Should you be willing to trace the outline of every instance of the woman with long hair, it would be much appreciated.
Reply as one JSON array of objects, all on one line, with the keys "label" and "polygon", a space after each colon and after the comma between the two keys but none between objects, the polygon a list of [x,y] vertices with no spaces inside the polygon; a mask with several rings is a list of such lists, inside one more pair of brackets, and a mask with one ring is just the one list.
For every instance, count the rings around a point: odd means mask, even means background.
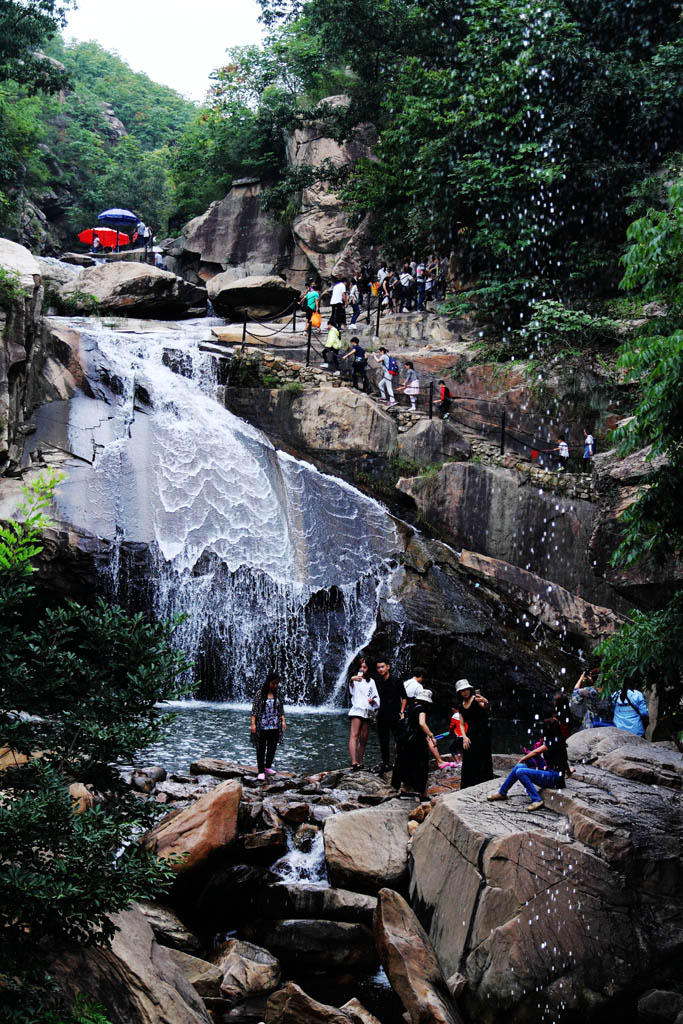
[{"label": "woman with long hair", "polygon": [[272,766],[276,749],[279,742],[284,740],[286,724],[283,699],[279,690],[279,675],[275,672],[269,674],[257,692],[252,706],[250,727],[251,741],[256,747],[259,780],[265,780],[266,775],[276,775]]},{"label": "woman with long hair", "polygon": [[421,799],[427,799],[429,763],[430,754],[436,746],[434,736],[427,722],[426,715],[433,701],[432,692],[420,686],[414,692],[402,716],[397,745],[397,751],[391,783],[393,787],[400,790],[400,795],[418,794]]},{"label": "woman with long hair", "polygon": [[461,790],[494,778],[492,762],[488,713],[488,700],[476,691],[466,678],[456,682],[456,699],[465,727],[465,734],[463,738],[463,751],[461,781]]},{"label": "woman with long hair", "polygon": [[[520,782],[524,787],[531,800],[526,809],[531,812],[544,806],[544,802],[536,787],[559,789],[565,787],[565,779],[571,772],[568,762],[566,743],[557,718],[552,717],[544,720],[544,731],[542,743],[534,747],[526,753],[508,775],[498,791],[488,794],[487,799],[491,801],[506,801],[508,791],[515,782]],[[531,768],[526,762],[543,757],[546,769]]]},{"label": "woman with long hair", "polygon": [[364,753],[370,729],[371,719],[380,706],[380,698],[374,681],[369,674],[369,664],[365,658],[361,658],[359,664],[357,672],[352,676],[349,682],[349,688],[351,700],[351,706],[348,712],[350,719],[349,751],[352,770],[358,770],[363,768]]},{"label": "woman with long hair", "polygon": [[627,688],[629,683],[625,682],[620,691],[612,695],[611,700],[614,707],[614,716],[613,723],[616,728],[627,731],[635,735],[644,737],[649,723],[649,710],[644,696],[641,691]]}]

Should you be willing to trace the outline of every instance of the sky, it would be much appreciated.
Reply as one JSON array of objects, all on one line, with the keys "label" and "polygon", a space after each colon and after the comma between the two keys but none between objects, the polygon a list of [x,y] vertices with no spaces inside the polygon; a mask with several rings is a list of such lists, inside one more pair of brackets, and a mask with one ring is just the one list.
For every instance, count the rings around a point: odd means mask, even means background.
[{"label": "sky", "polygon": [[64,34],[67,39],[74,37],[79,41],[95,40],[107,49],[115,51],[136,71],[143,71],[154,81],[169,85],[190,99],[202,100],[208,87],[208,76],[213,69],[224,63],[225,50],[232,46],[260,42],[261,28],[257,22],[259,11],[257,0],[124,0],[78,0],[78,8],[70,13]]}]

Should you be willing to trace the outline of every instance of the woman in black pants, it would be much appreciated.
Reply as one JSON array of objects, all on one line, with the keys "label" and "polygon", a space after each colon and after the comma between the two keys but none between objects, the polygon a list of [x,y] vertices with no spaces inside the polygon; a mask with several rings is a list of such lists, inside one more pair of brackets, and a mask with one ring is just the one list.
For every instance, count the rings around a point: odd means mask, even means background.
[{"label": "woman in black pants", "polygon": [[279,692],[279,676],[275,673],[271,673],[257,693],[252,706],[250,730],[251,734],[251,741],[256,747],[259,780],[265,780],[266,775],[275,775],[272,765],[278,742],[283,739],[286,728],[283,700]]}]

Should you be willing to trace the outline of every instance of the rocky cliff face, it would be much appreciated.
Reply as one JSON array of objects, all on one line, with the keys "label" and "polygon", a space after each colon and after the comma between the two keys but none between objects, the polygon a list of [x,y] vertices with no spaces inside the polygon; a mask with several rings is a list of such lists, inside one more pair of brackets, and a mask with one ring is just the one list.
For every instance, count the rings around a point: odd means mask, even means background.
[{"label": "rocky cliff face", "polygon": [[[235,277],[282,274],[290,284],[301,289],[308,277],[314,275],[327,285],[335,274],[347,273],[366,251],[367,220],[356,227],[351,226],[340,198],[323,182],[303,190],[299,211],[288,228],[280,224],[262,210],[260,198],[266,184],[257,179],[242,179],[234,182],[227,196],[211,205],[207,211],[184,226],[181,237],[164,244],[168,268],[195,282],[226,272]],[[287,156],[291,167],[316,166],[325,163],[334,168],[355,163],[359,158],[369,156],[377,134],[370,125],[359,126],[353,138],[340,145],[332,138],[330,125],[323,118],[294,131],[287,141]],[[334,109],[348,105],[348,97],[341,95],[326,98],[321,105]]]},{"label": "rocky cliff face", "polygon": [[413,840],[411,893],[447,977],[460,973],[464,988],[460,1003],[469,1018],[489,1024],[504,1019],[517,1024],[542,1020],[595,1019],[610,1010],[633,1008],[639,992],[680,977],[680,956],[683,945],[683,879],[681,861],[683,833],[679,802],[683,759],[671,746],[655,746],[614,728],[581,732],[570,740],[570,757],[581,762],[565,790],[543,792],[547,806],[530,814],[524,812],[528,799],[519,785],[512,790],[506,803],[487,804],[485,795],[495,787],[490,782],[440,800]]}]

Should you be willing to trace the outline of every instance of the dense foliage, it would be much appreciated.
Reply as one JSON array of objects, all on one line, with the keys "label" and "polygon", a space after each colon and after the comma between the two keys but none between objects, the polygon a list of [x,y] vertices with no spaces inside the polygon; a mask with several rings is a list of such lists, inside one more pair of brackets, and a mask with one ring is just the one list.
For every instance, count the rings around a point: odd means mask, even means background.
[{"label": "dense foliage", "polygon": [[[115,205],[130,206],[159,233],[165,233],[174,202],[169,151],[196,114],[196,106],[166,86],[153,83],[146,75],[133,72],[121,59],[92,42],[68,45],[59,35],[41,40],[47,58],[39,62],[30,81],[27,73],[18,74],[14,65],[0,79],[0,232],[42,247],[59,247],[62,240],[73,247],[78,230],[90,226],[102,208]],[[10,3],[4,6],[15,9],[20,4]],[[40,68],[51,70],[47,78]],[[46,214],[46,223],[37,211]]]},{"label": "dense foliage", "polygon": [[[152,624],[100,602],[90,609],[71,601],[39,614],[40,595],[33,582],[34,562],[41,549],[40,537],[55,481],[40,482],[28,493],[21,521],[11,521],[0,529],[0,711],[3,746],[12,751],[0,773],[0,973],[4,1020],[26,1022],[44,1019],[41,1008],[49,991],[49,955],[64,943],[108,945],[114,932],[109,916],[135,899],[149,898],[168,883],[169,870],[135,844],[136,834],[151,821],[152,807],[123,792],[114,763],[131,759],[137,749],[157,738],[166,720],[155,705],[161,698],[178,694],[185,659],[169,647],[170,624]],[[76,782],[91,789],[97,804],[78,814],[68,787]]]},{"label": "dense foliage", "polygon": [[[683,521],[680,506],[683,489],[683,290],[680,283],[683,266],[683,178],[670,185],[667,210],[652,209],[628,228],[629,246],[622,260],[625,270],[622,284],[627,289],[638,289],[644,298],[660,300],[661,313],[621,346],[618,365],[639,386],[639,397],[633,416],[615,431],[615,439],[623,456],[648,447],[651,470],[638,497],[622,514],[622,541],[614,556],[614,564],[655,566],[681,557],[683,549]],[[601,645],[604,678],[612,690],[627,680],[658,688],[661,717],[668,718],[671,729],[683,726],[683,648],[683,595],[679,590],[661,611],[635,614],[618,634]]]}]

